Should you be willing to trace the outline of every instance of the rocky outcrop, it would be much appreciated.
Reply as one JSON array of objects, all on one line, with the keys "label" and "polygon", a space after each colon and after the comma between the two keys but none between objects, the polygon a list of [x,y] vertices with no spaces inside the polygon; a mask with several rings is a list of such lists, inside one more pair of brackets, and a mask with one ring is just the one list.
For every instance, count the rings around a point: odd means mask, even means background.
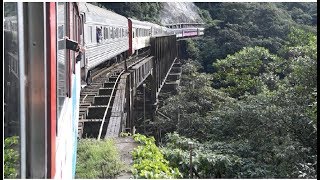
[{"label": "rocky outcrop", "polygon": [[182,23],[188,22],[189,23],[203,23],[203,21],[198,13],[199,9],[194,3],[190,2],[164,2],[163,4],[163,8],[160,13],[161,24],[165,24]]}]

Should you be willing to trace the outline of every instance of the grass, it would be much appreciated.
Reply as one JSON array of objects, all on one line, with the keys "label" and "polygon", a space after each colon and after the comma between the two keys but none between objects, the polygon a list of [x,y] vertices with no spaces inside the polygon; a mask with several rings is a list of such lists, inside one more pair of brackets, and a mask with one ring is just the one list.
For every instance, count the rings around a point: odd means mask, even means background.
[{"label": "grass", "polygon": [[121,162],[120,157],[115,145],[114,141],[110,139],[97,141],[96,139],[81,139],[78,143],[77,161],[75,178],[87,179],[110,178],[114,178],[123,171],[126,171],[126,166]]}]

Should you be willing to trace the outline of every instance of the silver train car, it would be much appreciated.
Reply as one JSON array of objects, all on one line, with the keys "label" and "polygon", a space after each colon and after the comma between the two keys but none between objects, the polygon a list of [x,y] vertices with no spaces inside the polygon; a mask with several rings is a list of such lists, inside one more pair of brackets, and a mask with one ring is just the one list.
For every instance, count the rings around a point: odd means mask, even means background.
[{"label": "silver train car", "polygon": [[88,3],[79,3],[80,12],[83,19],[83,39],[85,50],[84,56],[85,57],[81,58],[85,60],[81,62],[81,69],[82,79],[88,83],[92,82],[91,81],[91,70],[98,66],[102,64],[108,64],[112,62],[119,61],[128,56],[129,43],[128,28],[128,21],[126,17],[120,15],[110,11],[93,5]]},{"label": "silver train car", "polygon": [[128,18],[129,31],[131,32],[129,38],[129,54],[131,55],[138,52],[139,50],[150,46],[150,38],[152,34],[152,27],[150,23],[133,19],[132,18]]}]

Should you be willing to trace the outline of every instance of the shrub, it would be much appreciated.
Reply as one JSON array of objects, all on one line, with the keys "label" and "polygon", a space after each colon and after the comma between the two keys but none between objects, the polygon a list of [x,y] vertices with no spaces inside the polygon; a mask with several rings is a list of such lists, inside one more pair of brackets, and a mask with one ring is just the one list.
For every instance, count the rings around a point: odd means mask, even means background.
[{"label": "shrub", "polygon": [[133,167],[134,167],[133,171],[132,171],[135,178],[157,179],[162,178],[160,179],[175,178],[181,178],[182,176],[178,169],[169,167],[169,161],[165,160],[163,155],[155,144],[155,140],[153,137],[149,138],[143,135],[137,134],[133,135],[135,141],[141,143],[142,145],[143,146],[138,146],[132,153],[134,161],[134,163]]},{"label": "shrub", "polygon": [[117,175],[124,170],[124,164],[120,161],[120,157],[117,151],[113,140],[109,139],[107,140],[103,140],[99,141],[95,139],[80,139],[78,146],[77,158],[76,173],[76,178],[95,178],[93,179],[100,178],[113,178]]},{"label": "shrub", "polygon": [[19,162],[18,163],[19,158],[19,154],[17,150],[18,141],[19,137],[17,136],[13,136],[5,139],[4,146],[4,178],[17,178],[18,176],[18,170],[17,166]]}]

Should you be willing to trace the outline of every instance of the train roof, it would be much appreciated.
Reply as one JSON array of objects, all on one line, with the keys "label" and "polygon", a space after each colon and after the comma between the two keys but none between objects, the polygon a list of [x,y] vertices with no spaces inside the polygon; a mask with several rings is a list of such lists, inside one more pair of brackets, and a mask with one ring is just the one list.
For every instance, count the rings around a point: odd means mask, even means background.
[{"label": "train roof", "polygon": [[83,12],[88,15],[104,17],[108,19],[118,20],[125,21],[123,20],[127,21],[127,18],[124,16],[118,14],[109,10],[101,8],[97,6],[93,5],[89,3],[79,2],[79,8],[81,13]]},{"label": "train roof", "polygon": [[140,26],[147,27],[151,28],[151,24],[149,22],[137,20],[136,19],[128,18],[131,22],[132,20],[133,25],[138,26],[136,25]]}]

